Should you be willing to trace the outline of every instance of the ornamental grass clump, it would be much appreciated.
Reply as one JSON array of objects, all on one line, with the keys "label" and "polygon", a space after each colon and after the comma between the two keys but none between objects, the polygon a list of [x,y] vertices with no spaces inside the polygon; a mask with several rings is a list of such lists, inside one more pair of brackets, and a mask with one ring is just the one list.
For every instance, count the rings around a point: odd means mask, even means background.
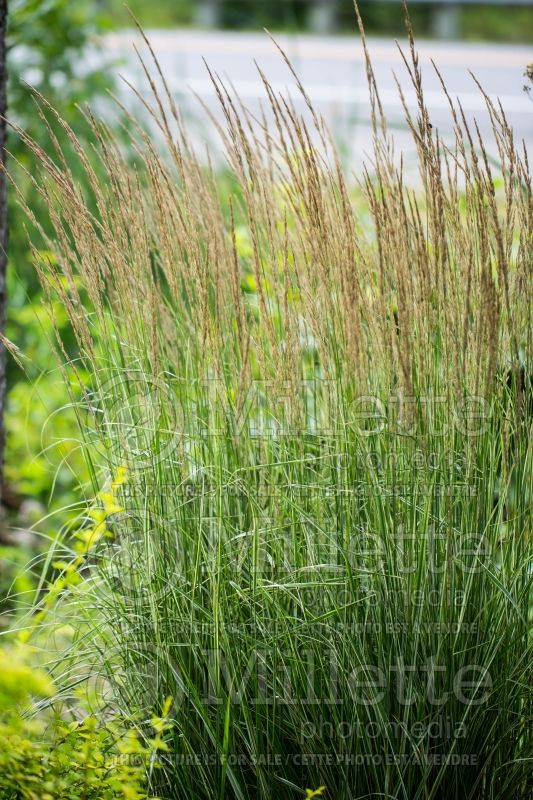
[{"label": "ornamental grass clump", "polygon": [[194,150],[160,68],[146,69],[153,100],[143,99],[150,122],[129,119],[130,152],[125,152],[104,124],[90,118],[101,171],[95,171],[73,133],[63,126],[87,179],[83,190],[60,151],[54,160],[40,150],[42,172],[35,180],[55,231],[35,259],[43,285],[67,310],[77,344],[75,352],[56,342],[66,380],[73,386],[82,367],[80,427],[97,490],[122,465],[125,471],[111,537],[102,537],[92,555],[79,615],[92,632],[79,640],[79,663],[102,676],[110,706],[141,719],[171,696],[174,715],[157,768],[150,771],[154,791],[164,798],[301,798],[307,786],[339,800],[377,796],[402,800],[529,798],[532,784],[531,601],[533,199],[526,151],[515,141],[503,109],[485,95],[498,161],[488,158],[488,144],[448,94],[454,142],[444,142],[430,123],[414,41],[408,27],[410,45],[403,54],[418,101],[417,112],[404,108],[416,148],[420,179],[410,185],[393,151],[363,34],[373,122],[373,157],[353,186],[324,124],[295,75],[304,110],[275,91],[261,72],[269,106],[260,120],[213,74],[221,113],[215,117],[232,178],[219,183],[214,167]]}]

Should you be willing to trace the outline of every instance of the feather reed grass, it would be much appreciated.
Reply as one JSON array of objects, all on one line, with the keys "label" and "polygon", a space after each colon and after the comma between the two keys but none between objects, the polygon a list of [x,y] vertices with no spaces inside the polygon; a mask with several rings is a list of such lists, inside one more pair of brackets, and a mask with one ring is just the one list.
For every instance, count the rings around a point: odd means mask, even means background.
[{"label": "feather reed grass", "polygon": [[[164,798],[297,798],[304,786],[326,786],[326,796],[340,799],[373,797],[415,800],[529,798],[532,786],[531,587],[532,526],[531,375],[533,199],[527,153],[515,140],[503,109],[485,96],[500,162],[495,168],[479,130],[447,92],[454,142],[443,142],[430,123],[415,45],[408,23],[409,47],[402,54],[418,99],[416,115],[405,105],[405,116],[416,146],[421,182],[410,187],[393,151],[362,29],[373,117],[373,153],[355,193],[321,117],[297,79],[306,112],[275,92],[262,72],[269,110],[258,120],[214,73],[220,113],[213,118],[224,145],[234,188],[227,197],[212,165],[196,155],[154,54],[145,69],[153,99],[141,98],[157,134],[130,118],[130,151],[125,153],[105,124],[90,117],[100,169],[93,169],[82,144],[64,122],[64,131],[86,174],[84,186],[77,182],[59,148],[53,160],[20,132],[40,158],[43,172],[34,178],[56,233],[46,241],[53,258],[34,252],[43,287],[66,307],[78,347],[74,356],[56,342],[67,382],[82,367],[91,378],[79,415],[97,486],[121,464],[128,470],[112,540],[104,540],[87,580],[80,616],[87,610],[91,628],[78,647],[104,675],[114,705],[147,719],[168,695],[174,699],[174,725],[151,781]],[[39,98],[43,122],[53,111]]]}]

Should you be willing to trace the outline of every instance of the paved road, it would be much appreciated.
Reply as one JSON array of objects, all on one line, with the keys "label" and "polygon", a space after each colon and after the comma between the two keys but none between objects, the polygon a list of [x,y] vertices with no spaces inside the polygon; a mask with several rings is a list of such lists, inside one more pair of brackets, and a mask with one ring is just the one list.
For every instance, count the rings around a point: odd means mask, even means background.
[{"label": "paved road", "polygon": [[[255,59],[276,89],[298,97],[292,77],[274,45],[264,33],[239,33],[172,30],[148,32],[150,40],[172,89],[184,109],[196,136],[214,140],[194,94],[198,94],[210,107],[217,107],[214,90],[203,62],[204,57],[212,69],[231,81],[242,99],[255,110],[266,96],[254,64]],[[533,61],[533,48],[525,46],[431,42],[423,41],[418,46],[426,87],[426,99],[434,124],[445,138],[451,135],[451,125],[445,98],[431,64],[432,58],[441,71],[452,96],[459,97],[467,114],[477,118],[483,132],[488,132],[489,124],[484,102],[469,72],[473,72],[492,97],[499,97],[519,139],[524,139],[533,152],[533,102],[523,92],[525,66]],[[369,145],[369,104],[362,48],[358,35],[341,37],[297,36],[280,35],[275,38],[288,54],[314,103],[328,121],[343,151],[356,163]],[[410,105],[414,100],[414,95],[408,84],[407,74],[395,41],[383,39],[369,39],[369,46],[384,107],[400,148],[412,153],[407,135],[402,129],[402,112],[393,77],[393,70],[398,75]],[[139,36],[131,30],[107,36],[105,49],[123,59],[120,71],[138,86],[146,88],[135,61],[132,41],[139,43]],[[195,123],[199,116],[202,124]]]}]

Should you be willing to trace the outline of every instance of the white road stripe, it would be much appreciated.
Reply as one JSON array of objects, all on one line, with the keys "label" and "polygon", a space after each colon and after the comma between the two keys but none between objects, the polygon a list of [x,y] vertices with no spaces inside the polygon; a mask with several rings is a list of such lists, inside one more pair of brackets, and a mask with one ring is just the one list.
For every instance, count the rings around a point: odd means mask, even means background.
[{"label": "white road stripe", "polygon": [[[306,86],[306,90],[312,101],[319,103],[342,104],[369,104],[368,88],[346,85],[312,84]],[[191,79],[170,81],[172,91],[181,94],[187,94],[192,91],[203,97],[215,96],[215,89],[210,79]],[[533,102],[524,94],[518,95],[508,94],[499,98],[506,113],[523,114],[533,116]],[[251,81],[241,80],[232,82],[233,87],[241,99],[266,99],[266,93],[262,81]],[[456,94],[466,111],[487,111],[485,101],[480,92],[463,92]],[[444,93],[437,91],[425,91],[425,100],[428,108],[436,110],[448,110],[449,106]],[[402,107],[398,93],[392,89],[384,89],[379,92],[383,105],[389,107]],[[290,94],[296,100],[301,97],[296,86],[282,83],[273,83],[272,87],[275,92],[285,95]],[[408,106],[416,106],[416,97],[414,91],[404,91]],[[491,100],[497,105],[498,98],[491,95]],[[452,94],[452,99],[457,99]]]},{"label": "white road stripe", "polygon": [[[279,57],[277,50],[266,34],[212,33],[176,30],[172,31],[148,31],[147,34],[157,54],[194,55],[208,57],[219,55],[254,58],[262,56]],[[533,61],[533,47],[459,43],[454,46],[445,43],[421,41],[416,44],[421,63],[429,63],[433,59],[440,66],[455,66],[470,69],[480,67],[524,70],[526,65]],[[355,35],[350,37],[326,38],[307,36],[294,36],[280,35],[275,37],[291,58],[317,61],[364,62],[364,56],[359,37]],[[371,56],[378,63],[401,64],[402,60],[395,42],[370,38],[368,43]],[[136,31],[128,30],[107,35],[105,39],[105,47],[130,52],[133,48],[133,42],[144,47],[143,43]],[[406,42],[401,42],[403,49],[407,47]]]}]

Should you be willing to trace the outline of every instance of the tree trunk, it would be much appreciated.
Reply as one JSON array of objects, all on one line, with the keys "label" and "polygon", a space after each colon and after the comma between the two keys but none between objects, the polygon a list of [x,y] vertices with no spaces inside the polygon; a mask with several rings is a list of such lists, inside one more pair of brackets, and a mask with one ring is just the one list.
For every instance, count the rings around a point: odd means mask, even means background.
[{"label": "tree trunk", "polygon": [[[6,31],[8,11],[7,0],[0,0],[0,159],[2,167],[0,171],[0,333],[4,334],[6,321],[6,303],[7,299],[6,282],[8,233],[7,220],[7,179],[4,169],[6,157],[5,149],[6,137],[7,90],[6,45]],[[0,493],[2,492],[4,465],[5,432],[4,417],[6,394],[6,347],[0,342]]]}]

